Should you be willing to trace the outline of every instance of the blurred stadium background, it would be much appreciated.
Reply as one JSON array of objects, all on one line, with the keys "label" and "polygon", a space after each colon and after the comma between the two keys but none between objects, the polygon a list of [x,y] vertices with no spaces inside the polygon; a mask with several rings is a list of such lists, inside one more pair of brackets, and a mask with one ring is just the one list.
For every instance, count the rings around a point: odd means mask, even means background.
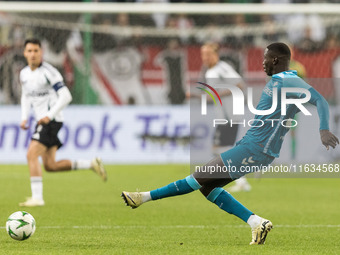
[{"label": "blurred stadium background", "polygon": [[[168,0],[150,1],[137,0],[138,3],[110,3],[42,2],[0,1],[0,184],[1,218],[3,223],[0,227],[0,254],[198,254],[339,254],[339,178],[323,179],[304,178],[248,179],[252,186],[252,192],[235,193],[235,198],[258,214],[271,220],[275,226],[264,247],[249,247],[250,231],[247,225],[212,205],[198,192],[144,205],[136,210],[127,210],[119,196],[123,190],[133,191],[137,188],[143,191],[159,187],[188,175],[190,158],[189,139],[191,131],[196,129],[190,126],[190,105],[184,94],[201,79],[204,71],[200,57],[200,46],[207,41],[219,42],[221,58],[231,63],[242,76],[247,86],[253,88],[257,100],[267,78],[262,70],[263,49],[271,42],[280,41],[288,43],[293,50],[298,71],[328,100],[331,110],[331,129],[339,136],[339,124],[340,32],[339,1],[291,0],[226,0],[222,1],[206,0],[185,2]],[[26,151],[34,126],[32,117],[31,130],[27,132],[20,130],[20,86],[18,82],[18,73],[26,64],[22,55],[24,39],[28,37],[38,37],[43,41],[44,59],[59,69],[72,93],[74,102],[65,111],[65,124],[59,136],[65,144],[57,154],[57,158],[92,158],[96,155],[103,158],[108,172],[108,182],[104,185],[91,171],[78,171],[62,174],[44,174],[44,196],[47,206],[27,209],[37,220],[37,232],[29,240],[19,243],[10,239],[3,228],[9,214],[22,209],[17,205],[30,191],[28,168],[26,164]],[[299,127],[295,129],[295,141],[287,134],[279,163],[310,162],[330,163],[339,162],[339,148],[327,153],[320,143],[316,110],[312,108],[313,117],[298,116]],[[205,137],[210,138],[212,133],[206,132]]]},{"label": "blurred stadium background", "polygon": [[[269,0],[229,1],[192,1],[185,3],[178,1],[140,1],[136,3],[107,3],[113,1],[100,1],[95,3],[57,2],[31,2],[0,1],[0,36],[0,117],[0,161],[6,163],[25,163],[25,155],[30,133],[19,130],[20,108],[20,86],[18,82],[18,73],[26,64],[22,55],[24,39],[28,37],[38,37],[43,41],[44,59],[60,70],[73,96],[72,106],[66,109],[66,123],[60,135],[65,145],[57,157],[91,157],[95,154],[100,156],[108,163],[189,163],[190,110],[184,93],[202,78],[203,69],[200,57],[200,46],[207,41],[219,42],[221,59],[231,63],[244,79],[247,85],[254,88],[258,97],[264,85],[265,75],[262,69],[263,50],[270,42],[281,41],[288,43],[294,52],[294,60],[301,75],[310,82],[330,103],[332,110],[332,128],[337,129],[338,116],[336,108],[340,98],[339,81],[335,78],[340,77],[340,22],[338,1],[289,0],[273,1]],[[301,140],[297,155],[309,155],[312,159],[321,154],[316,123],[314,132],[303,135],[307,141]],[[289,140],[283,158],[284,163],[291,160]],[[315,142],[309,138],[316,134]],[[308,128],[310,122],[301,125]],[[312,149],[306,154],[306,148]]]}]

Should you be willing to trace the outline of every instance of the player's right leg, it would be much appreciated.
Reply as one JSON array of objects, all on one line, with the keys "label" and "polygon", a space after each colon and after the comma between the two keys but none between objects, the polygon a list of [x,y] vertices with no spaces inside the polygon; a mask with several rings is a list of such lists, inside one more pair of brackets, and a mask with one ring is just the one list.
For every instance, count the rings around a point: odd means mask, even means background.
[{"label": "player's right leg", "polygon": [[58,146],[53,146],[49,148],[45,151],[47,152],[43,153],[42,158],[45,170],[49,172],[55,172],[75,170],[86,170],[90,169],[92,170],[102,178],[102,180],[106,181],[107,179],[107,175],[103,164],[100,158],[95,158],[92,160],[77,160],[73,161],[69,160],[61,160],[57,161],[55,160],[56,156],[56,151],[58,150]]},{"label": "player's right leg", "polygon": [[55,172],[73,170],[87,170],[91,169],[97,174],[106,182],[107,175],[101,160],[98,158],[91,160],[78,160],[74,161],[66,160],[55,161],[56,152],[62,145],[58,137],[58,133],[62,127],[62,123],[60,122],[51,121],[48,125],[45,125],[40,129],[37,128],[37,133],[39,129],[39,141],[44,144],[48,147],[47,151],[42,155],[42,157],[45,169],[50,172]]},{"label": "player's right leg", "polygon": [[[230,182],[226,179],[228,178],[222,179],[229,176],[223,175],[218,178],[213,176],[207,172],[196,172],[192,175],[188,175],[185,179],[178,180],[165,186],[151,191],[145,192],[131,192],[123,191],[122,196],[127,206],[129,206],[134,209],[138,207],[145,202],[152,201],[169,197],[186,194],[196,190],[201,189],[203,184],[210,182],[217,178],[218,181],[222,181],[222,184],[218,186],[223,186]],[[218,155],[204,166],[216,166],[216,164],[223,164],[223,163]]]},{"label": "player's right leg", "polygon": [[42,171],[41,166],[39,160],[39,156],[41,156],[47,149],[47,147],[39,142],[35,140],[32,140],[29,146],[27,154],[28,168],[29,166],[30,175],[31,187],[32,197],[27,198],[26,202],[19,203],[19,206],[33,207],[36,206],[42,206],[45,204],[43,198],[43,192]]},{"label": "player's right leg", "polygon": [[142,204],[149,201],[154,200],[175,196],[186,194],[198,189],[202,187],[200,185],[191,174],[184,179],[178,180],[165,186],[151,191],[145,192],[129,192],[123,191],[121,195],[125,202],[127,206],[129,206],[134,209],[138,207]]}]

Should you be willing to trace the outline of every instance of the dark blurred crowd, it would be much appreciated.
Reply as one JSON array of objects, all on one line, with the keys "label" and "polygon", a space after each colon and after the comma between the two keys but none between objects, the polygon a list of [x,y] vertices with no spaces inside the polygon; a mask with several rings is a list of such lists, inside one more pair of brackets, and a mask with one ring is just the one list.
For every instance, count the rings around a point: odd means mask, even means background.
[{"label": "dark blurred crowd", "polygon": [[[133,60],[131,65],[140,64],[148,58],[144,56],[143,47],[155,46],[163,53],[157,58],[169,71],[169,77],[175,77],[173,84],[186,84],[177,80],[185,80],[184,75],[179,75],[180,71],[177,70],[182,63],[183,54],[179,54],[180,50],[189,46],[199,46],[209,41],[216,42],[222,47],[234,50],[235,53],[240,52],[244,49],[254,47],[261,47],[275,41],[283,41],[289,43],[293,48],[306,52],[315,52],[323,50],[340,48],[340,19],[335,15],[303,14],[284,14],[262,15],[239,14],[229,15],[199,15],[158,13],[148,14],[137,14],[120,13],[116,14],[90,14],[90,23],[92,23],[90,48],[92,53],[104,53],[114,49],[116,55],[123,52],[122,47],[131,47],[139,50],[132,54],[139,61]],[[18,83],[15,78],[20,70],[25,64],[22,54],[22,47],[26,37],[39,37],[43,42],[44,58],[62,71],[67,84],[74,84],[75,67],[84,64],[83,56],[86,38],[86,22],[83,14],[57,14],[27,13],[13,14],[0,13],[1,35],[0,40],[1,46],[0,73],[3,78],[0,81],[0,102],[19,102],[20,89],[15,87]],[[338,3],[339,0],[318,1],[314,0],[228,0],[221,1],[208,0],[194,0],[185,2],[197,2],[214,3],[218,2],[231,3]],[[178,2],[184,2],[177,0],[139,0],[135,2],[151,2],[155,3]],[[132,1],[116,1],[103,0],[94,2],[134,2]],[[2,98],[10,93],[11,100]],[[118,65],[124,65],[125,61],[121,61]],[[74,68],[68,67],[71,62]],[[81,66],[79,73],[83,72]]]},{"label": "dark blurred crowd", "polygon": [[[208,40],[221,44],[227,47],[241,49],[248,46],[259,45],[269,42],[281,40],[288,42],[292,45],[302,50],[310,52],[316,51],[321,49],[339,47],[340,31],[340,25],[334,24],[330,26],[325,25],[324,18],[328,16],[321,16],[317,14],[286,14],[264,15],[245,15],[241,14],[231,15],[197,15],[157,13],[138,15],[132,15],[124,13],[118,14],[110,14],[92,15],[92,24],[110,28],[114,26],[119,27],[119,33],[94,33],[94,49],[98,51],[105,51],[107,47],[111,48],[116,46],[130,44],[137,46],[141,44],[154,45],[166,45],[169,40],[175,37],[179,40],[182,45],[202,44]],[[284,4],[307,3],[339,3],[339,0],[192,0],[188,1],[174,0],[137,0],[133,1],[127,0],[94,0],[90,1],[82,0],[67,2],[121,2],[176,3],[180,2],[205,3],[279,3]],[[33,33],[46,38],[52,43],[56,41],[53,37],[54,31],[50,29],[39,27],[39,31]],[[51,45],[58,50],[65,47],[59,41],[66,41],[71,31],[61,30],[58,36],[61,40],[57,40],[59,44]],[[161,34],[154,33],[154,36],[147,35],[144,30],[148,28],[161,30],[168,29],[175,31],[171,36],[160,33]],[[74,20],[70,20],[69,15],[65,20],[73,22],[85,22],[78,17]],[[221,33],[221,28],[232,28],[230,33]],[[193,29],[200,29],[202,30],[194,34],[187,32]],[[138,32],[133,28],[142,27],[144,31]],[[257,31],[258,26],[266,27]],[[44,19],[43,14],[40,18]],[[41,16],[33,16],[38,18]],[[47,18],[51,18],[50,14]]]}]

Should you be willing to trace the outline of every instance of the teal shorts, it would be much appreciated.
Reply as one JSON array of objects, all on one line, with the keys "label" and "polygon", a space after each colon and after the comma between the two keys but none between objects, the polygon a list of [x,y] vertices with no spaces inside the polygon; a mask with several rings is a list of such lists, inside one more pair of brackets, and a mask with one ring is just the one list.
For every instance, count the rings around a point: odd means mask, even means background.
[{"label": "teal shorts", "polygon": [[263,166],[267,166],[272,163],[275,157],[268,155],[254,148],[256,147],[252,143],[243,138],[243,139],[238,142],[233,148],[220,154],[222,160],[224,164],[228,170],[229,176],[234,180],[239,178],[249,173],[255,172],[261,170]]}]

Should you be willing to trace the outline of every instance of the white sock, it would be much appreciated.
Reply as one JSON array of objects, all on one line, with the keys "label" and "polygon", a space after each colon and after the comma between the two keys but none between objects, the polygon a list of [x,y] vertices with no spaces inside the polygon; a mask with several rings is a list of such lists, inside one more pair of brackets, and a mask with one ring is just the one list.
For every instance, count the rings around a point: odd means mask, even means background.
[{"label": "white sock", "polygon": [[73,170],[90,169],[92,168],[92,161],[90,160],[77,160],[72,162],[72,168]]},{"label": "white sock", "polygon": [[32,198],[35,199],[43,200],[43,188],[42,177],[40,176],[35,176],[30,178],[31,182],[31,184]]},{"label": "white sock", "polygon": [[251,215],[247,221],[247,223],[251,226],[249,227],[254,228],[258,226],[261,222],[262,218],[257,215]]},{"label": "white sock", "polygon": [[152,200],[150,193],[151,192],[140,192],[142,196],[142,202],[144,203],[149,201]]}]

